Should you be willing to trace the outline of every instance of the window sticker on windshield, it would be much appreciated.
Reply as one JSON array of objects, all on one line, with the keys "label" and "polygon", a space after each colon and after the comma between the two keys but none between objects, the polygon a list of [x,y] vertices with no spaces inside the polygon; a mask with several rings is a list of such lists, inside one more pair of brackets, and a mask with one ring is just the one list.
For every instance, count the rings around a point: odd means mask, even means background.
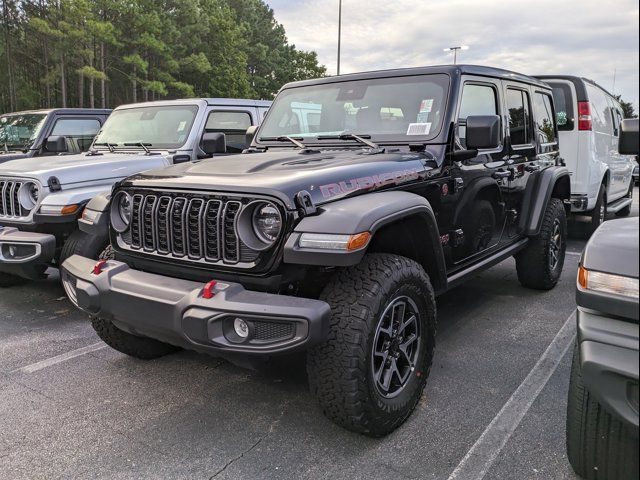
[{"label": "window sticker on windshield", "polygon": [[420,106],[419,113],[428,113],[432,111],[433,103],[434,103],[434,99],[424,99],[423,101],[422,99]]},{"label": "window sticker on windshield", "polygon": [[187,122],[185,121],[181,121],[178,126],[178,127],[177,131],[180,132],[184,131],[186,127]]},{"label": "window sticker on windshield", "polygon": [[410,136],[413,135],[428,135],[430,131],[432,123],[410,123],[408,127],[406,135]]},{"label": "window sticker on windshield", "polygon": [[420,112],[422,113],[418,113],[416,121],[418,123],[427,123],[429,118],[429,113],[427,112]]}]

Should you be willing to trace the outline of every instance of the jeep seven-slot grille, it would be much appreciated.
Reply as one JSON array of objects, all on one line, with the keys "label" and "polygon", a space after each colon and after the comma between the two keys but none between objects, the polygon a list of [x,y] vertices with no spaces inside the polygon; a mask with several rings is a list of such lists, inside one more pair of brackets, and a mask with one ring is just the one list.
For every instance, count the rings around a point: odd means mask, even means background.
[{"label": "jeep seven-slot grille", "polygon": [[21,207],[19,201],[18,194],[23,182],[4,179],[0,179],[0,217],[11,217],[15,218],[27,216],[27,212]]},{"label": "jeep seven-slot grille", "polygon": [[256,262],[260,253],[251,249],[240,241],[236,228],[236,221],[245,205],[240,200],[212,198],[202,195],[173,193],[169,194],[132,193],[132,204],[131,227],[128,233],[120,237],[128,247],[142,252],[187,260],[231,264]]}]

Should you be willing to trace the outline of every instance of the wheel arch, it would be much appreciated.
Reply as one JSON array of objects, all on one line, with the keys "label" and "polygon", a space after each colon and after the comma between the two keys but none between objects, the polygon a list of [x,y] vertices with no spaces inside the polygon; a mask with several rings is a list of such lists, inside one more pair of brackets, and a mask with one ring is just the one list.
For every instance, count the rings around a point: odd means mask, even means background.
[{"label": "wheel arch", "polygon": [[[428,201],[424,198],[413,193],[401,191],[390,191],[366,194],[334,202],[321,207],[319,214],[302,218],[285,244],[283,259],[284,263],[323,266],[345,267],[358,264],[367,252],[398,254],[412,259],[421,264],[430,277],[436,292],[446,289],[446,268],[438,229],[434,213]],[[302,233],[316,233],[350,235],[369,232],[371,237],[367,245],[359,250],[351,251],[325,250],[302,248],[298,245]]]},{"label": "wheel arch", "polygon": [[556,167],[550,167],[530,177],[525,188],[522,212],[519,227],[523,234],[529,236],[536,236],[540,231],[544,214],[551,198],[562,199],[566,213],[570,213],[570,198],[571,194],[570,175],[566,167],[554,166]]}]

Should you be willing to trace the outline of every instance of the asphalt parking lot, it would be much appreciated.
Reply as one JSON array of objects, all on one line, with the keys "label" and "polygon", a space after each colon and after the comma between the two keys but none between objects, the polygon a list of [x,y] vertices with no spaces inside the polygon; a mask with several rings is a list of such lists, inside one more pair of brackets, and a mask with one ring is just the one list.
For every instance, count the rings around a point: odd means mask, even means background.
[{"label": "asphalt parking lot", "polygon": [[[570,362],[570,345],[573,334],[574,286],[578,257],[586,241],[578,235],[570,240],[561,282],[552,292],[534,292],[518,285],[513,260],[508,260],[439,298],[439,334],[434,367],[421,403],[405,425],[385,439],[372,439],[346,432],[324,418],[308,392],[303,364],[296,360],[267,372],[246,371],[214,358],[185,351],[149,362],[131,359],[102,345],[83,315],[68,302],[56,276],[22,287],[0,290],[0,478],[55,478],[344,479],[473,479],[575,478],[567,461],[564,446],[564,424]],[[638,192],[636,188],[633,215],[638,216]]]}]

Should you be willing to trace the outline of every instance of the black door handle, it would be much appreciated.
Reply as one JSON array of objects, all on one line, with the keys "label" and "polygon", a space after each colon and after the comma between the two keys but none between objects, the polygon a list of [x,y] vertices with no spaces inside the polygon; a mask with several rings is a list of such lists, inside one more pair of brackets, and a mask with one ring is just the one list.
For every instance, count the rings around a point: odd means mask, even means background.
[{"label": "black door handle", "polygon": [[493,173],[492,176],[495,179],[504,179],[509,178],[512,176],[512,172],[508,171],[497,171]]}]

